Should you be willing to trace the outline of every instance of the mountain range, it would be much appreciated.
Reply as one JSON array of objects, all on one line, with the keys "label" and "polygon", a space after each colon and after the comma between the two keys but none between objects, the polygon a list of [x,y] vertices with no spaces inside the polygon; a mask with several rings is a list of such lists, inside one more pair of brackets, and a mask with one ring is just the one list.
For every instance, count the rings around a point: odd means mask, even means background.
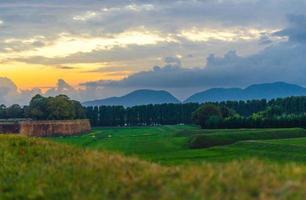
[{"label": "mountain range", "polygon": [[214,88],[206,90],[202,92],[197,93],[191,96],[182,102],[175,97],[167,91],[143,90],[138,90],[130,93],[121,97],[114,97],[103,99],[85,102],[82,104],[85,106],[114,105],[121,105],[127,107],[138,105],[156,104],[169,103],[194,103],[213,102],[217,102],[229,100],[241,100],[264,99],[270,99],[282,97],[297,96],[306,96],[306,88],[302,87],[298,85],[281,82],[276,82],[272,83],[256,84],[250,86],[243,89],[239,88]]},{"label": "mountain range", "polygon": [[244,89],[238,88],[215,88],[207,90],[203,92],[197,93],[193,95],[184,101],[185,103],[194,102],[216,102],[230,100],[240,100],[263,99],[271,99],[280,97],[297,96],[302,96],[306,95],[306,88],[296,85],[283,82],[277,82],[273,83],[269,83],[259,84],[252,85]]},{"label": "mountain range", "polygon": [[82,104],[85,106],[90,106],[109,105],[121,105],[127,107],[129,107],[137,105],[160,104],[167,103],[181,103],[178,99],[168,92],[166,91],[145,90],[137,90],[135,91],[130,93],[126,95],[119,97],[112,97],[104,99],[97,100],[85,102]]}]

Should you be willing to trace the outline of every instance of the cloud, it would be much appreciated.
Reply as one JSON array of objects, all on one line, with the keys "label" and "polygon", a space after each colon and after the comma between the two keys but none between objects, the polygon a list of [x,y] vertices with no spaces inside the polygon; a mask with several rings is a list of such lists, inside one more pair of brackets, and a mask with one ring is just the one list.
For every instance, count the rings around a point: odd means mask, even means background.
[{"label": "cloud", "polygon": [[[207,57],[206,65],[203,64],[202,67],[192,67],[186,68],[181,60],[182,56],[178,55],[164,57],[164,66],[156,66],[151,69],[135,73],[121,80],[111,80],[91,81],[80,84],[80,88],[76,89],[71,86],[63,80],[59,80],[56,86],[48,90],[45,94],[53,96],[57,94],[63,93],[82,101],[86,100],[106,97],[126,93],[136,89],[150,88],[151,89],[163,89],[168,90],[179,97],[184,98],[195,92],[214,87],[242,87],[256,83],[280,81],[285,81],[302,85],[306,85],[306,80],[304,76],[306,73],[306,59],[305,55],[306,49],[306,45],[303,39],[306,35],[303,31],[305,28],[305,20],[300,16],[290,16],[288,26],[274,35],[288,38],[288,41],[276,43],[269,43],[270,45],[260,52],[246,56],[241,56],[237,52],[232,50],[221,56],[213,54]],[[16,85],[10,80],[3,78],[1,81],[1,97],[3,102],[12,102],[7,99],[14,98],[19,101],[21,99],[16,97],[26,94],[31,94],[31,91],[23,92],[18,91]],[[118,73],[122,73],[125,68],[121,67],[102,67],[95,70],[95,72]]]},{"label": "cloud", "polygon": [[76,69],[76,67],[69,66],[61,65],[57,65],[57,68],[60,69],[69,70]]},{"label": "cloud", "polygon": [[[264,45],[269,45],[282,35],[272,35],[271,32],[282,29],[285,24],[285,17],[287,13],[304,13],[306,5],[303,1],[295,0],[289,2],[285,0],[260,0],[244,1],[230,0],[226,1],[204,0],[191,1],[171,0],[135,0],[131,1],[69,0],[62,1],[30,0],[24,2],[4,0],[0,2],[0,19],[6,22],[1,26],[0,39],[0,62],[13,63],[11,62],[26,63],[29,67],[33,64],[52,66],[56,68],[60,65],[71,66],[86,63],[91,68],[90,64],[95,63],[103,65],[106,61],[108,66],[120,66],[133,67],[133,73],[145,70],[149,70],[152,65],[162,65],[161,58],[167,56],[182,55],[181,61],[186,67],[203,66],[203,61],[211,52],[219,56],[232,49],[236,49],[239,55],[247,55],[260,51]],[[6,44],[1,41],[12,41]],[[192,54],[193,58],[186,56]]]},{"label": "cloud", "polygon": [[17,87],[13,81],[5,77],[0,77],[0,104],[9,105],[16,103],[22,105],[26,103],[36,94],[37,94],[41,93],[40,89],[35,88],[31,90],[23,90],[19,91]]},{"label": "cloud", "polygon": [[289,15],[288,17],[289,23],[289,27],[284,29],[280,31],[275,33],[275,35],[280,36],[284,36],[289,38],[289,41],[294,42],[306,42],[306,16],[304,15]]},{"label": "cloud", "polygon": [[[116,35],[109,35],[107,34],[99,37],[77,36],[72,35],[65,33],[61,33],[58,39],[52,43],[48,45],[42,45],[40,48],[35,45],[34,49],[27,50],[14,54],[11,60],[15,60],[27,62],[29,60],[40,60],[39,58],[46,60],[51,59],[63,58],[68,57],[75,54],[82,53],[88,53],[101,50],[108,51],[116,47],[125,48],[131,45],[143,46],[150,45],[155,45],[159,43],[176,42],[176,40],[166,35],[162,35],[157,31],[152,31],[141,28],[137,30],[131,30],[120,33]],[[30,42],[23,42],[24,44],[37,44],[37,40],[31,39]],[[10,41],[6,43],[10,43],[14,41]]]},{"label": "cloud", "polygon": [[76,16],[73,17],[73,20],[79,21],[83,21],[83,22],[91,19],[96,17],[97,15],[97,13],[93,11],[87,11],[85,14]]},{"label": "cloud", "polygon": [[[182,64],[180,58],[178,57],[165,57],[164,61],[169,67],[172,66],[170,67],[174,66],[181,67]],[[155,66],[155,70],[157,69]],[[158,69],[160,69],[159,67]]]},{"label": "cloud", "polygon": [[26,105],[30,102],[31,98],[37,94],[40,94],[46,96],[55,96],[60,94],[64,94],[68,96],[73,99],[81,101],[81,102],[96,99],[107,97],[117,94],[117,95],[126,93],[126,88],[119,88],[114,91],[112,90],[108,90],[108,88],[104,88],[96,85],[85,84],[81,86],[76,88],[72,86],[63,79],[58,80],[54,87],[48,88],[48,90],[44,92],[40,88],[35,88],[28,90],[20,90],[13,81],[8,78],[4,77],[0,77],[0,105],[5,104],[3,105],[9,106],[13,104]]},{"label": "cloud", "polygon": [[11,53],[21,52],[25,51],[29,49],[34,49],[41,48],[51,44],[49,44],[43,40],[45,40],[45,38],[44,36],[40,36],[36,35],[38,36],[34,36],[28,39],[19,39],[9,38],[4,40],[0,42],[1,48],[0,46],[0,51],[7,53],[7,55]]},{"label": "cloud", "polygon": [[144,4],[140,5],[134,4],[129,4],[131,5],[127,5],[125,8],[128,10],[134,11],[136,12],[147,11],[151,11],[155,9],[155,6],[151,4]]},{"label": "cloud", "polygon": [[89,99],[95,98],[95,91],[91,93],[90,89],[86,90],[76,89],[74,88],[65,81],[61,79],[59,79],[55,87],[49,88],[46,92],[42,92],[39,88],[34,88],[30,90],[19,90],[14,82],[8,78],[4,77],[0,77],[0,105],[3,104],[8,106],[13,104],[17,104],[24,105],[28,104],[32,97],[36,95],[37,94],[42,94],[46,96],[55,96],[61,94],[65,94],[69,96],[74,99],[80,100],[85,99],[87,99],[81,96],[86,95],[92,94],[89,97],[88,95]]},{"label": "cloud", "polygon": [[10,79],[6,78],[0,78],[0,86],[1,84],[0,91],[0,102],[7,103],[10,97],[15,95],[17,92],[17,87]]},{"label": "cloud", "polygon": [[64,80],[63,79],[59,79],[55,87],[51,88],[50,89],[46,91],[44,95],[49,96],[55,96],[59,94],[65,94],[75,99],[79,99],[79,97],[78,90],[74,88],[70,85]]},{"label": "cloud", "polygon": [[217,40],[231,42],[247,40],[257,40],[263,35],[261,34],[272,35],[270,34],[276,31],[274,30],[261,29],[256,29],[244,28],[240,27],[229,29],[199,29],[195,27],[191,28],[193,29],[186,30],[182,30],[180,34],[181,37],[184,37],[189,40],[196,42],[207,42],[213,40]]},{"label": "cloud", "polygon": [[285,81],[302,85],[306,85],[304,74],[306,74],[306,60],[305,56],[306,48],[306,43],[303,41],[306,36],[306,21],[304,17],[298,16],[290,16],[288,28],[274,34],[283,37],[288,37],[288,41],[274,44],[255,54],[247,56],[241,56],[237,55],[236,51],[229,51],[222,57],[212,54],[208,57],[206,66],[198,68],[184,68],[181,63],[180,59],[176,57],[169,57],[165,58],[165,66],[161,67],[157,66],[150,70],[144,71],[131,75],[123,80],[115,81],[105,81],[85,83],[111,89],[122,88],[129,90],[142,88],[163,89],[167,89],[174,92],[179,96],[184,96],[188,93],[201,89],[203,90],[212,87],[241,87],[256,83],[279,81]]},{"label": "cloud", "polygon": [[84,73],[98,73],[96,72],[101,73],[122,73],[126,74],[124,73],[131,71],[125,67],[116,67],[112,66],[114,67],[100,67],[93,70],[84,71]]}]

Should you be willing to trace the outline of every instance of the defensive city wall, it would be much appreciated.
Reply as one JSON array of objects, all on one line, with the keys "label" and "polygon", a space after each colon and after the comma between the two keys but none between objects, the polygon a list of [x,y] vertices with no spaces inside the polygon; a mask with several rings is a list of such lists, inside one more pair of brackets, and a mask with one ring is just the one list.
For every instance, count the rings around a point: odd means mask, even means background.
[{"label": "defensive city wall", "polygon": [[65,136],[78,135],[87,132],[91,130],[91,126],[89,120],[85,119],[86,120],[57,120],[43,121],[21,120],[14,120],[0,121],[0,133],[5,134],[19,134],[29,136],[38,137],[61,136]]}]

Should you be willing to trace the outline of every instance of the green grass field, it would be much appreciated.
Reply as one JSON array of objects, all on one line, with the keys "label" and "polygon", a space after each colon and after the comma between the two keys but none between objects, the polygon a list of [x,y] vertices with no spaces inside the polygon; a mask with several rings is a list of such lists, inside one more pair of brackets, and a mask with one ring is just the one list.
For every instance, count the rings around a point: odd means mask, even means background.
[{"label": "green grass field", "polygon": [[[141,199],[266,199],[306,199],[306,138],[304,129],[250,129],[228,130],[202,130],[193,126],[161,126],[159,127],[101,128],[97,128],[84,135],[68,137],[42,138],[30,138],[21,136],[5,135],[0,135],[0,199]],[[213,143],[212,147],[195,149],[189,147],[194,137],[204,138]],[[221,140],[231,141],[226,144],[215,142]]]},{"label": "green grass field", "polygon": [[[43,139],[31,138],[19,136],[0,135],[0,199],[104,199],[146,199],[196,199],[220,199],[224,200],[237,199],[305,199],[306,175],[306,166],[302,164],[287,163],[281,165],[275,162],[267,162],[253,159],[225,162],[207,162],[195,165],[163,166],[133,158],[103,151],[96,151],[57,143]],[[182,141],[174,142],[169,145],[165,145],[160,152],[171,149]],[[104,149],[103,145],[96,145],[87,142],[93,147]],[[155,137],[156,142],[167,136],[159,135]],[[202,155],[198,149],[194,152],[190,153],[193,157],[197,154]],[[241,146],[249,146],[248,142],[236,143]],[[118,146],[117,150],[127,148],[126,146]],[[282,142],[272,141],[271,144],[282,144]],[[115,146],[108,145],[109,149],[116,149]],[[183,155],[188,156],[190,151],[185,151]],[[143,149],[152,150],[153,146]],[[129,152],[139,152],[134,149]],[[173,126],[166,129],[173,130]],[[167,155],[171,157],[172,152]],[[116,138],[115,133],[112,138]],[[69,142],[73,142],[72,137]]]},{"label": "green grass field", "polygon": [[[306,163],[306,130],[297,128],[295,129],[251,129],[229,130],[201,130],[193,126],[161,126],[159,127],[146,127],[124,128],[96,128],[91,133],[80,136],[51,138],[51,140],[62,143],[69,144],[84,148],[99,150],[105,150],[139,157],[139,158],[167,165],[188,164],[203,162],[222,162],[236,160],[257,158],[270,161],[285,162],[290,161]],[[216,141],[230,141],[228,145],[211,147],[212,148],[192,149],[189,146],[189,142],[194,136],[199,136],[210,139],[212,138]]]}]

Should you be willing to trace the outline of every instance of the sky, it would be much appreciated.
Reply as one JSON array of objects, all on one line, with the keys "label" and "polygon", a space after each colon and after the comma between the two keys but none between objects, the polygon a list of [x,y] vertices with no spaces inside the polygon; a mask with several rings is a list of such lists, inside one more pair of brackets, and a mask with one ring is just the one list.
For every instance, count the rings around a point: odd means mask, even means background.
[{"label": "sky", "polygon": [[40,93],[46,96],[52,96],[63,93],[75,99],[82,101],[122,95],[137,89],[146,89],[167,90],[179,98],[184,99],[196,92],[215,87],[246,87],[250,84],[283,81],[306,86],[306,13],[306,0],[134,0],[8,0],[0,0],[0,104],[26,104],[34,94]]}]

